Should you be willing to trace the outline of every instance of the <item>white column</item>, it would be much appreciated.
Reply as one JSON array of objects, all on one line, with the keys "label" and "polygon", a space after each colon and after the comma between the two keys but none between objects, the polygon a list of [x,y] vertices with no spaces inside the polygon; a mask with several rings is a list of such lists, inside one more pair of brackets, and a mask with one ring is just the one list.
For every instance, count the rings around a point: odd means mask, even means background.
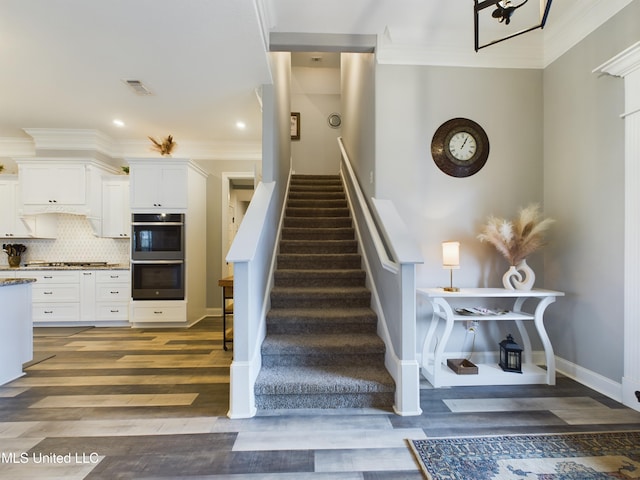
[{"label": "white column", "polygon": [[625,120],[625,201],[624,304],[624,370],[622,382],[623,404],[640,411],[640,404],[634,392],[640,391],[640,323],[637,316],[640,311],[640,41],[599,67],[593,72],[604,73],[624,78],[625,86],[625,111],[622,116]]}]

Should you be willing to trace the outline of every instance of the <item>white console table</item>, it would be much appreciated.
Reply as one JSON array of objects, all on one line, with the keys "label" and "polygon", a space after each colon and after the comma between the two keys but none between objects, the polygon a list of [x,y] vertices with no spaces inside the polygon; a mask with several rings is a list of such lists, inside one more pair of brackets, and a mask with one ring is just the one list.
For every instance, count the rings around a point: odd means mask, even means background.
[{"label": "white console table", "polygon": [[[543,316],[546,308],[564,293],[555,291],[536,289],[528,291],[497,288],[463,288],[456,292],[448,292],[441,288],[417,288],[417,294],[428,299],[433,307],[433,314],[422,349],[422,363],[421,370],[426,379],[435,387],[450,386],[525,384],[542,384],[555,385],[555,359],[553,349],[543,323]],[[497,364],[478,364],[478,374],[456,374],[447,365],[444,351],[456,321],[507,321],[515,322],[523,344],[522,373],[504,372]],[[512,310],[496,315],[460,315],[455,312],[456,300],[487,299],[514,299]],[[532,352],[530,340],[524,325],[524,321],[533,321],[544,348],[546,363],[546,370],[535,365],[532,360]],[[444,331],[432,355],[427,351],[433,340],[440,320],[445,322]],[[523,304],[529,299],[538,300],[532,313],[523,310]]]}]

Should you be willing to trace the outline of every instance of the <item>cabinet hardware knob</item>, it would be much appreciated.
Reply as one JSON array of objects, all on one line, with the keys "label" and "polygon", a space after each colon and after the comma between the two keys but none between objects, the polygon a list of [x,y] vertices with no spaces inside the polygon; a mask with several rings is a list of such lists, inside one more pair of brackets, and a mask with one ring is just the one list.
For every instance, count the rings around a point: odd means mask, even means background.
[{"label": "cabinet hardware knob", "polygon": [[45,314],[51,314],[54,312],[52,311],[44,311]]},{"label": "cabinet hardware knob", "polygon": [[160,311],[154,311],[154,314],[161,314],[164,312]]},{"label": "cabinet hardware knob", "polygon": [[42,292],[46,295],[51,295],[54,293],[52,292]]}]

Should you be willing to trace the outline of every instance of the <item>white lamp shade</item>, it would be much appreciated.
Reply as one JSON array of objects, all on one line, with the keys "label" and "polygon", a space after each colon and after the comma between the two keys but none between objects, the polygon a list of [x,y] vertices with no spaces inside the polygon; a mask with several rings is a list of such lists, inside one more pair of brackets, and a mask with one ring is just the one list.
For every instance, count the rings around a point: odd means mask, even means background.
[{"label": "white lamp shade", "polygon": [[459,258],[459,249],[460,243],[455,241],[442,242],[443,268],[447,268],[451,269],[455,268],[459,268],[460,261]]}]

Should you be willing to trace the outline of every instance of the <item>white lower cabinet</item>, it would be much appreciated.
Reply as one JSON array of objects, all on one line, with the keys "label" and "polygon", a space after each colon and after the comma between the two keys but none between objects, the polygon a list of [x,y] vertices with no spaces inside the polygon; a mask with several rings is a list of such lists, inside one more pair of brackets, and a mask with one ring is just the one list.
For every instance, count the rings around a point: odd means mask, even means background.
[{"label": "white lower cabinet", "polygon": [[96,320],[101,321],[128,321],[128,316],[129,303],[131,295],[130,276],[128,271],[96,271],[95,301],[95,312]]},{"label": "white lower cabinet", "polygon": [[141,323],[149,324],[150,323],[177,323],[184,324],[186,317],[186,301],[172,300],[164,301],[132,301],[130,307],[130,321],[132,324]]},{"label": "white lower cabinet", "polygon": [[74,323],[85,325],[97,325],[106,321],[128,322],[130,290],[129,270],[19,270],[15,272],[2,272],[4,277],[36,278],[32,288],[33,318],[34,323],[48,324],[57,323],[65,324]]}]

